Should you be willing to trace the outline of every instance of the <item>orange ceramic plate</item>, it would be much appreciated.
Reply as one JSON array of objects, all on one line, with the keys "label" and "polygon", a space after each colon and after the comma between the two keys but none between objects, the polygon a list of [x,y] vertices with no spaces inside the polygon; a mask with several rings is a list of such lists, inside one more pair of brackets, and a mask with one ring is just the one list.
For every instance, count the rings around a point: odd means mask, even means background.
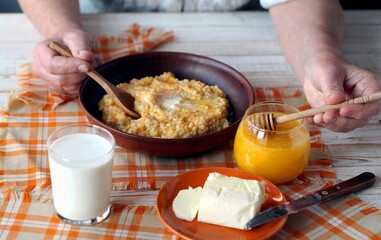
[{"label": "orange ceramic plate", "polygon": [[202,187],[210,172],[217,172],[224,175],[237,177],[245,179],[251,179],[258,180],[264,183],[268,197],[267,201],[263,205],[261,211],[286,202],[286,198],[276,186],[270,182],[258,176],[239,170],[231,168],[201,168],[181,174],[171,179],[161,188],[157,197],[156,206],[159,218],[167,227],[182,238],[195,240],[198,239],[238,239],[242,240],[251,239],[261,239],[268,238],[276,233],[282,228],[288,217],[281,218],[254,228],[251,230],[242,230],[198,222],[197,218],[192,222],[182,220],[176,217],[172,209],[172,202],[180,190],[190,187],[194,188],[200,186]]}]

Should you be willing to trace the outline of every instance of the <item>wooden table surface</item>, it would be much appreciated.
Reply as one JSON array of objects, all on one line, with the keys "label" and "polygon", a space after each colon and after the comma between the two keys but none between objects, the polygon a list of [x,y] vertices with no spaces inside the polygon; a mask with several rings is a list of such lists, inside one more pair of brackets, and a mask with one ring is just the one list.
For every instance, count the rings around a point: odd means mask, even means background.
[{"label": "wooden table surface", "polygon": [[[116,34],[125,29],[134,22],[147,26],[154,26],[174,32],[176,39],[172,42],[155,50],[181,51],[204,55],[217,59],[230,65],[243,73],[254,87],[269,87],[300,86],[282,53],[273,31],[271,21],[267,12],[235,12],[233,13],[165,13],[84,15],[83,19],[85,28],[91,33],[98,34]],[[371,188],[358,193],[361,198],[375,206],[381,208],[381,114],[371,120],[367,126],[349,133],[336,133],[321,129],[324,141],[327,145],[333,163],[333,167],[338,179],[345,180],[363,171],[370,171],[376,174],[377,178],[376,184]],[[19,64],[31,61],[34,45],[42,38],[23,14],[0,14],[0,48],[0,104],[4,104],[6,100],[6,93],[17,88],[17,79],[16,74]],[[345,34],[343,42],[343,50],[346,57],[355,64],[381,74],[381,11],[345,11]]]}]

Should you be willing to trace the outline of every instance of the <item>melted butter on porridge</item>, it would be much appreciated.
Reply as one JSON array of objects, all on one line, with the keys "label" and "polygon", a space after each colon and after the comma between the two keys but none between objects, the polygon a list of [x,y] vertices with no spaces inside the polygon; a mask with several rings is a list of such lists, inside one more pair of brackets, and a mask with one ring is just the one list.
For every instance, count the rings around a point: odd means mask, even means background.
[{"label": "melted butter on porridge", "polygon": [[203,135],[224,129],[229,125],[227,118],[229,104],[224,92],[217,86],[209,86],[197,80],[178,80],[172,73],[166,72],[159,76],[153,77],[145,77],[141,79],[133,79],[128,83],[122,83],[117,86],[135,97],[135,109],[142,117],[138,119],[133,119],[127,115],[118,107],[115,104],[107,94],[103,97],[99,103],[99,108],[102,113],[102,121],[108,125],[131,134],[149,137],[166,138],[186,138]]}]

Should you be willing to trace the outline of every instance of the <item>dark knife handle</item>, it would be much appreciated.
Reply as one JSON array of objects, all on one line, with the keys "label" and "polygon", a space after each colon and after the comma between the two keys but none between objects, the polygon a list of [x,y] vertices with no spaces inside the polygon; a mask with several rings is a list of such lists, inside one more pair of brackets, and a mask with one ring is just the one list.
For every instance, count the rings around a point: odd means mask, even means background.
[{"label": "dark knife handle", "polygon": [[352,178],[335,185],[318,191],[313,194],[314,197],[318,200],[322,202],[325,202],[345,195],[356,192],[363,189],[367,188],[371,186],[375,183],[376,179],[375,175],[373,173],[369,172],[364,172]]}]

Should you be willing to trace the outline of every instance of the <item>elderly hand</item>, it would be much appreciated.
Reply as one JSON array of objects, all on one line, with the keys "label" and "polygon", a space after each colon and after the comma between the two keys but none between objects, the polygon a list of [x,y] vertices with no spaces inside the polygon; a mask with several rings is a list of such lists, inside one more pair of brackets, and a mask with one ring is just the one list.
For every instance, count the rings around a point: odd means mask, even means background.
[{"label": "elderly hand", "polygon": [[[39,42],[36,46],[34,50],[33,70],[35,74],[45,81],[48,87],[49,87],[63,93],[76,94],[82,81],[85,77],[85,73],[92,67],[96,66],[95,58],[90,46],[91,42],[87,33],[81,30],[75,29],[65,29],[58,32],[52,38]],[[65,57],[60,55],[49,47],[49,44],[52,40],[61,42],[70,48],[72,53],[73,57]]]},{"label": "elderly hand", "polygon": [[[312,107],[317,107],[329,104],[338,104],[350,98],[355,98],[371,94],[376,92],[381,91],[381,84],[379,78],[373,73],[367,70],[360,68],[349,63],[340,56],[323,53],[306,62],[305,67],[304,88],[306,97]],[[375,102],[358,105],[347,105],[338,110],[332,110],[328,111],[323,114],[319,114],[306,120],[310,123],[315,124],[336,132],[348,132],[360,127],[365,126],[370,119],[381,112],[381,100]]]}]

